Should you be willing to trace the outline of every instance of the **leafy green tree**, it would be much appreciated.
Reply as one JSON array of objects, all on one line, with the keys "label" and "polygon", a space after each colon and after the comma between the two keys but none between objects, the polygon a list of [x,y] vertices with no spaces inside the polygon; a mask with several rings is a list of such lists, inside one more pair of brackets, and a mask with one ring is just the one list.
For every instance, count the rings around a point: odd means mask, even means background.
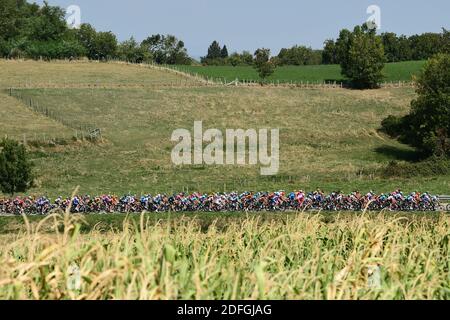
[{"label": "leafy green tree", "polygon": [[323,56],[323,50],[312,50],[308,60],[307,61],[307,65],[321,65],[323,62],[322,58]]},{"label": "leafy green tree", "polygon": [[396,34],[394,33],[383,33],[381,36],[383,44],[385,51],[386,58],[388,62],[396,62],[400,60],[399,57],[399,42]]},{"label": "leafy green tree", "polygon": [[335,45],[335,53],[337,61],[338,61],[342,68],[347,68],[348,64],[348,53],[350,45],[350,39],[352,35],[352,32],[347,29],[342,29],[344,30],[341,30],[338,38]]},{"label": "leafy green tree", "polygon": [[424,60],[429,58],[436,54],[444,52],[443,35],[435,33],[425,33],[420,35],[414,35],[409,38],[411,43],[412,53],[412,59],[417,60]]},{"label": "leafy green tree", "polygon": [[151,36],[144,40],[141,44],[150,54],[153,58],[153,61],[159,64],[176,64],[187,65],[192,63],[192,61],[189,57],[186,50],[184,42],[179,40],[173,35],[163,35],[157,34]]},{"label": "leafy green tree", "polygon": [[419,35],[414,35],[409,38],[403,35],[398,36],[394,33],[383,33],[381,36],[383,43],[387,60],[389,62],[393,62],[415,60],[423,60],[428,59],[434,55],[440,53],[450,53],[449,44],[450,46],[450,37],[448,32],[444,27],[442,33],[426,33]]},{"label": "leafy green tree", "polygon": [[376,35],[375,30],[368,28],[366,24],[361,27],[357,26],[351,34],[345,31],[341,32],[342,39],[338,39],[338,55],[341,62],[341,71],[343,75],[350,79],[353,85],[358,88],[377,88],[383,77],[382,71],[385,63],[385,58],[383,45],[381,39]]},{"label": "leafy green tree", "polygon": [[0,39],[0,57],[4,57],[8,56],[11,50],[8,42],[1,38]]},{"label": "leafy green tree", "polygon": [[236,52],[232,53],[228,58],[224,59],[223,63],[226,65],[238,66],[239,65],[253,66],[254,64],[253,56],[250,52],[246,51],[244,51],[240,54]]},{"label": "leafy green tree", "polygon": [[173,39],[173,40],[170,45],[168,50],[169,54],[168,64],[173,64],[188,65],[192,63],[192,59],[188,56],[187,50],[183,41],[178,39],[173,36],[168,36],[168,39]]},{"label": "leafy green tree", "polygon": [[84,50],[77,44],[77,40],[69,37],[69,30],[66,25],[64,17],[64,10],[58,7],[48,5],[46,1],[42,7],[36,4],[30,4],[23,0],[4,0],[0,2],[0,56],[13,58],[18,57],[40,58],[47,59],[71,57],[75,57],[83,54]]},{"label": "leafy green tree", "polygon": [[18,9],[18,4],[16,0],[2,0],[0,3],[0,39],[9,39],[13,38],[17,36],[19,32],[18,25],[18,21],[20,18],[20,13]]},{"label": "leafy green tree", "polygon": [[256,69],[258,73],[260,78],[263,80],[273,74],[276,68],[275,64],[270,59],[270,49],[262,48],[261,49],[257,49],[254,54],[255,57],[254,62],[254,66]]},{"label": "leafy green tree", "polygon": [[141,45],[146,48],[148,52],[152,55],[155,62],[159,64],[166,64],[167,62],[167,54],[165,44],[164,45],[165,39],[165,35],[155,34],[142,41]]},{"label": "leafy green tree", "polygon": [[117,39],[115,35],[111,32],[98,32],[89,24],[82,24],[79,29],[80,30],[75,31],[76,35],[76,39],[80,42],[85,49],[87,53],[88,58],[92,60],[107,60],[115,56],[117,51],[118,45]]},{"label": "leafy green tree", "polygon": [[242,64],[241,55],[235,52],[234,51],[227,59],[227,64],[234,66],[237,66]]},{"label": "leafy green tree", "polygon": [[253,65],[253,55],[247,51],[244,51],[244,52],[240,54],[235,52],[230,55],[229,57],[224,60],[224,64],[233,66],[246,65]]},{"label": "leafy green tree", "polygon": [[397,45],[398,47],[398,51],[397,49],[398,54],[397,61],[407,61],[412,60],[412,52],[410,40],[404,35],[399,36],[401,37],[397,37],[398,41]]},{"label": "leafy green tree", "polygon": [[25,28],[25,32],[28,39],[40,41],[58,40],[63,38],[64,34],[68,29],[67,24],[64,18],[65,17],[65,13],[63,9],[59,7],[55,6],[51,6],[44,0],[44,5],[40,7],[36,14],[28,18]]},{"label": "leafy green tree", "polygon": [[95,29],[89,24],[82,24],[79,29],[75,30],[75,36],[76,38],[86,50],[87,57],[90,59],[96,59],[96,53],[95,40],[97,33]]},{"label": "leafy green tree", "polygon": [[253,56],[249,51],[243,51],[241,55],[241,61],[246,65],[253,65],[254,61]]},{"label": "leafy green tree", "polygon": [[399,37],[394,33],[383,33],[381,36],[385,52],[385,57],[386,55],[387,62],[392,62],[407,61],[412,59],[412,54],[410,41],[407,37],[403,35]]},{"label": "leafy green tree", "polygon": [[450,31],[449,31],[444,28],[443,29],[442,42],[443,44],[442,53],[450,54]]},{"label": "leafy green tree", "polygon": [[320,64],[322,61],[322,53],[312,49],[304,46],[294,46],[288,49],[283,48],[278,55],[278,60],[281,65],[311,65]]},{"label": "leafy green tree", "polygon": [[12,195],[17,192],[26,192],[31,187],[33,182],[32,165],[28,158],[28,156],[25,147],[13,140],[5,139],[0,144],[1,151],[0,152],[0,188],[3,193]]},{"label": "leafy green tree", "polygon": [[95,58],[99,60],[106,60],[110,59],[115,56],[118,45],[117,39],[115,35],[111,32],[97,32],[94,43],[95,53]]},{"label": "leafy green tree", "polygon": [[391,116],[384,120],[382,125],[386,132],[393,137],[397,137],[403,142],[411,145],[417,148],[426,154],[445,155],[450,155],[450,54],[439,54],[428,61],[423,71],[417,81],[417,91],[418,98],[412,101],[410,114],[401,118]]},{"label": "leafy green tree", "polygon": [[151,61],[151,56],[150,52],[146,50],[143,46],[139,45],[133,37],[128,40],[123,42],[118,46],[117,55],[120,60],[129,62],[134,63],[138,63],[147,62]]},{"label": "leafy green tree", "polygon": [[327,40],[326,40],[324,44],[324,48],[322,54],[322,63],[325,64],[338,64],[339,62],[337,58],[336,45],[335,41],[331,39]]}]

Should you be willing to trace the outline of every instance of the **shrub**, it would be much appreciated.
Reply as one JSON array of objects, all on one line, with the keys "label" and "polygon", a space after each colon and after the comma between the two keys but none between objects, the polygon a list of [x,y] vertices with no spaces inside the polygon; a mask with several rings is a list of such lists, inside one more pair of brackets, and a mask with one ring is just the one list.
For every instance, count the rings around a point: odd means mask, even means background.
[{"label": "shrub", "polygon": [[389,135],[389,136],[397,138],[402,134],[404,124],[403,119],[403,118],[391,115],[389,117],[383,120],[381,124],[382,126],[383,131]]},{"label": "shrub", "polygon": [[442,156],[445,155],[450,155],[450,54],[440,54],[429,60],[424,70],[417,80],[417,90],[418,98],[412,101],[410,114],[402,118],[389,117],[383,121],[382,126],[385,131],[393,137],[398,138],[403,142],[415,147],[419,150],[429,155],[434,154]]},{"label": "shrub", "polygon": [[409,178],[419,176],[432,176],[445,175],[450,173],[450,160],[440,157],[434,156],[424,161],[415,163],[402,163],[395,161],[391,161],[386,167],[382,169],[381,174],[384,178],[396,177],[400,177]]},{"label": "shrub", "polygon": [[17,192],[26,192],[32,185],[33,180],[32,169],[32,165],[28,159],[27,153],[24,146],[13,140],[5,139],[0,144],[1,149],[0,156],[0,188],[3,193],[7,193],[12,195]]},{"label": "shrub", "polygon": [[136,63],[151,62],[151,56],[150,52],[146,50],[144,46],[139,45],[133,37],[128,40],[121,43],[118,47],[117,56],[120,60],[125,61],[132,63]]},{"label": "shrub", "polygon": [[1,38],[0,39],[0,57],[7,57],[9,55],[10,51],[10,50],[9,46],[7,42]]},{"label": "shrub", "polygon": [[273,74],[275,70],[276,66],[270,59],[270,49],[265,49],[264,48],[256,50],[255,54],[254,64],[255,62],[255,67],[261,79],[263,80]]},{"label": "shrub", "polygon": [[60,59],[77,58],[85,55],[85,51],[83,47],[76,41],[34,41],[26,44],[24,50],[25,54],[28,58],[37,59],[43,58],[44,60]]}]

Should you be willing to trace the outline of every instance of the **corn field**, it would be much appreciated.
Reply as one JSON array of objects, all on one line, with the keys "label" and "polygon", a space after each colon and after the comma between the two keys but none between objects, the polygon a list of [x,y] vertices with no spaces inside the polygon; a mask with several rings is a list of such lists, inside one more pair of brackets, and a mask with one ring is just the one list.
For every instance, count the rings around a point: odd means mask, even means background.
[{"label": "corn field", "polygon": [[188,217],[152,223],[144,215],[134,223],[125,218],[123,231],[100,232],[95,230],[83,235],[79,230],[84,218],[61,213],[47,217],[34,226],[24,217],[27,230],[21,234],[0,238],[0,299],[163,299],[368,299],[446,299],[450,298],[449,245],[449,217],[443,214],[432,219],[427,217],[403,218],[387,214],[348,216],[337,215],[334,221],[325,221],[321,215],[298,214],[268,221],[249,216],[220,228],[214,223],[205,229],[194,219]]}]

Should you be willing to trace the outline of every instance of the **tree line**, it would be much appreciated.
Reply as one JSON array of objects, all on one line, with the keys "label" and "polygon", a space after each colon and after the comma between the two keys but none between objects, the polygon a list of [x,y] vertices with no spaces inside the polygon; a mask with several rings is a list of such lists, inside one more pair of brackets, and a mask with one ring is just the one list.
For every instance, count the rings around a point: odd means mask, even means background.
[{"label": "tree line", "polygon": [[[24,0],[1,0],[0,5],[0,57],[9,58],[56,59],[65,59],[86,57],[93,60],[105,60],[116,59],[131,62],[153,62],[163,64],[190,64],[194,61],[189,56],[183,42],[172,35],[153,35],[139,43],[133,38],[120,43],[112,32],[98,32],[90,24],[84,24],[78,29],[70,29],[64,19],[65,13],[62,8],[55,6],[50,6],[46,1],[42,7],[35,3],[31,4]],[[450,53],[450,32],[443,28],[442,33],[426,33],[408,37],[404,35],[399,36],[394,33],[385,33],[375,36],[383,43],[385,62],[395,62],[413,60],[426,60],[439,53]],[[346,38],[352,32],[344,28],[336,41],[332,39],[325,41],[323,50],[315,50],[309,47],[298,45],[288,48],[281,49],[278,55],[270,58],[273,64],[278,66],[289,65],[305,65],[340,64],[344,63],[342,53]],[[228,65],[232,66],[247,65],[254,65],[255,55],[247,51],[230,53],[226,45],[220,46],[216,40],[209,47],[206,57],[201,58],[201,63],[205,65]]]},{"label": "tree line", "polygon": [[[386,62],[396,62],[416,60],[426,60],[439,53],[450,53],[450,31],[443,28],[441,33],[426,33],[419,35],[415,35],[408,37],[404,35],[400,35],[390,32],[377,35],[383,45],[385,54]],[[338,64],[342,63],[342,58],[341,53],[343,44],[350,31],[346,29],[340,31],[339,37],[336,41],[332,39],[325,41],[322,56],[322,64]]]},{"label": "tree line", "polygon": [[[256,55],[244,50],[242,53],[234,52],[228,55],[228,50],[226,44],[221,48],[220,43],[214,40],[210,46],[209,46],[207,55],[201,58],[201,63],[204,65],[215,66],[220,65],[237,66],[254,65],[257,58]],[[314,65],[322,63],[322,50],[315,50],[302,46],[295,46],[289,49],[283,48],[277,56],[271,56],[270,59],[272,63],[278,66],[287,65]]]},{"label": "tree line", "polygon": [[65,18],[65,12],[61,7],[51,6],[45,1],[42,7],[35,3],[29,3],[25,0],[1,0],[0,5],[0,57],[7,58],[25,58],[50,60],[55,59],[75,59],[85,57],[94,60],[104,60],[117,59],[134,63],[147,62],[154,62],[164,64],[191,64],[191,59],[187,53],[184,43],[171,35],[152,35],[140,43],[133,38],[120,43],[112,32],[100,32],[88,24],[81,25],[79,29],[70,29],[67,25]]},{"label": "tree line", "polygon": [[[385,61],[389,63],[393,62],[426,60],[439,53],[450,53],[450,31],[443,28],[441,33],[426,33],[419,35],[415,35],[408,37],[404,35],[400,35],[390,32],[375,36],[383,46],[384,50]],[[342,29],[337,40],[331,39],[325,41],[323,50],[315,50],[310,47],[300,45],[296,45],[290,48],[282,48],[277,56],[270,57],[277,66],[290,65],[310,65],[333,64],[340,64],[345,63],[343,55],[345,49],[348,36],[353,32],[347,29]],[[241,54],[235,53],[223,55],[219,43],[215,40],[208,49],[208,54],[201,59],[202,64],[207,65],[251,65],[250,53],[246,50]],[[222,47],[227,50],[226,46]]]}]

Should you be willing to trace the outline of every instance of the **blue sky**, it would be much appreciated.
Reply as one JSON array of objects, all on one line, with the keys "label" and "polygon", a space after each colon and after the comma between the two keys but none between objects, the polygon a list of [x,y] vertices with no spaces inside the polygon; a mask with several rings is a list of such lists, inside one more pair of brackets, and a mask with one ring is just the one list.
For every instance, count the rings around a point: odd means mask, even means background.
[{"label": "blue sky", "polygon": [[409,0],[345,0],[341,1],[331,0],[242,0],[129,0],[125,1],[97,0],[47,0],[52,5],[56,5],[66,8],[70,5],[78,5],[81,9],[83,22],[91,23],[96,29],[104,31],[113,31],[121,41],[134,36],[139,42],[149,35],[157,33],[172,34],[183,40],[190,54],[195,57],[205,55],[208,46],[213,40],[217,40],[222,44],[226,44],[230,51],[254,50],[260,47],[270,48],[275,55],[281,48],[301,44],[320,49],[327,38],[336,38],[341,28],[351,28],[357,24],[362,24],[369,16],[366,12],[369,5],[378,5],[381,10],[381,32],[389,31],[409,35],[426,32],[440,32],[442,26],[450,30],[450,0],[431,0],[425,1]]}]

